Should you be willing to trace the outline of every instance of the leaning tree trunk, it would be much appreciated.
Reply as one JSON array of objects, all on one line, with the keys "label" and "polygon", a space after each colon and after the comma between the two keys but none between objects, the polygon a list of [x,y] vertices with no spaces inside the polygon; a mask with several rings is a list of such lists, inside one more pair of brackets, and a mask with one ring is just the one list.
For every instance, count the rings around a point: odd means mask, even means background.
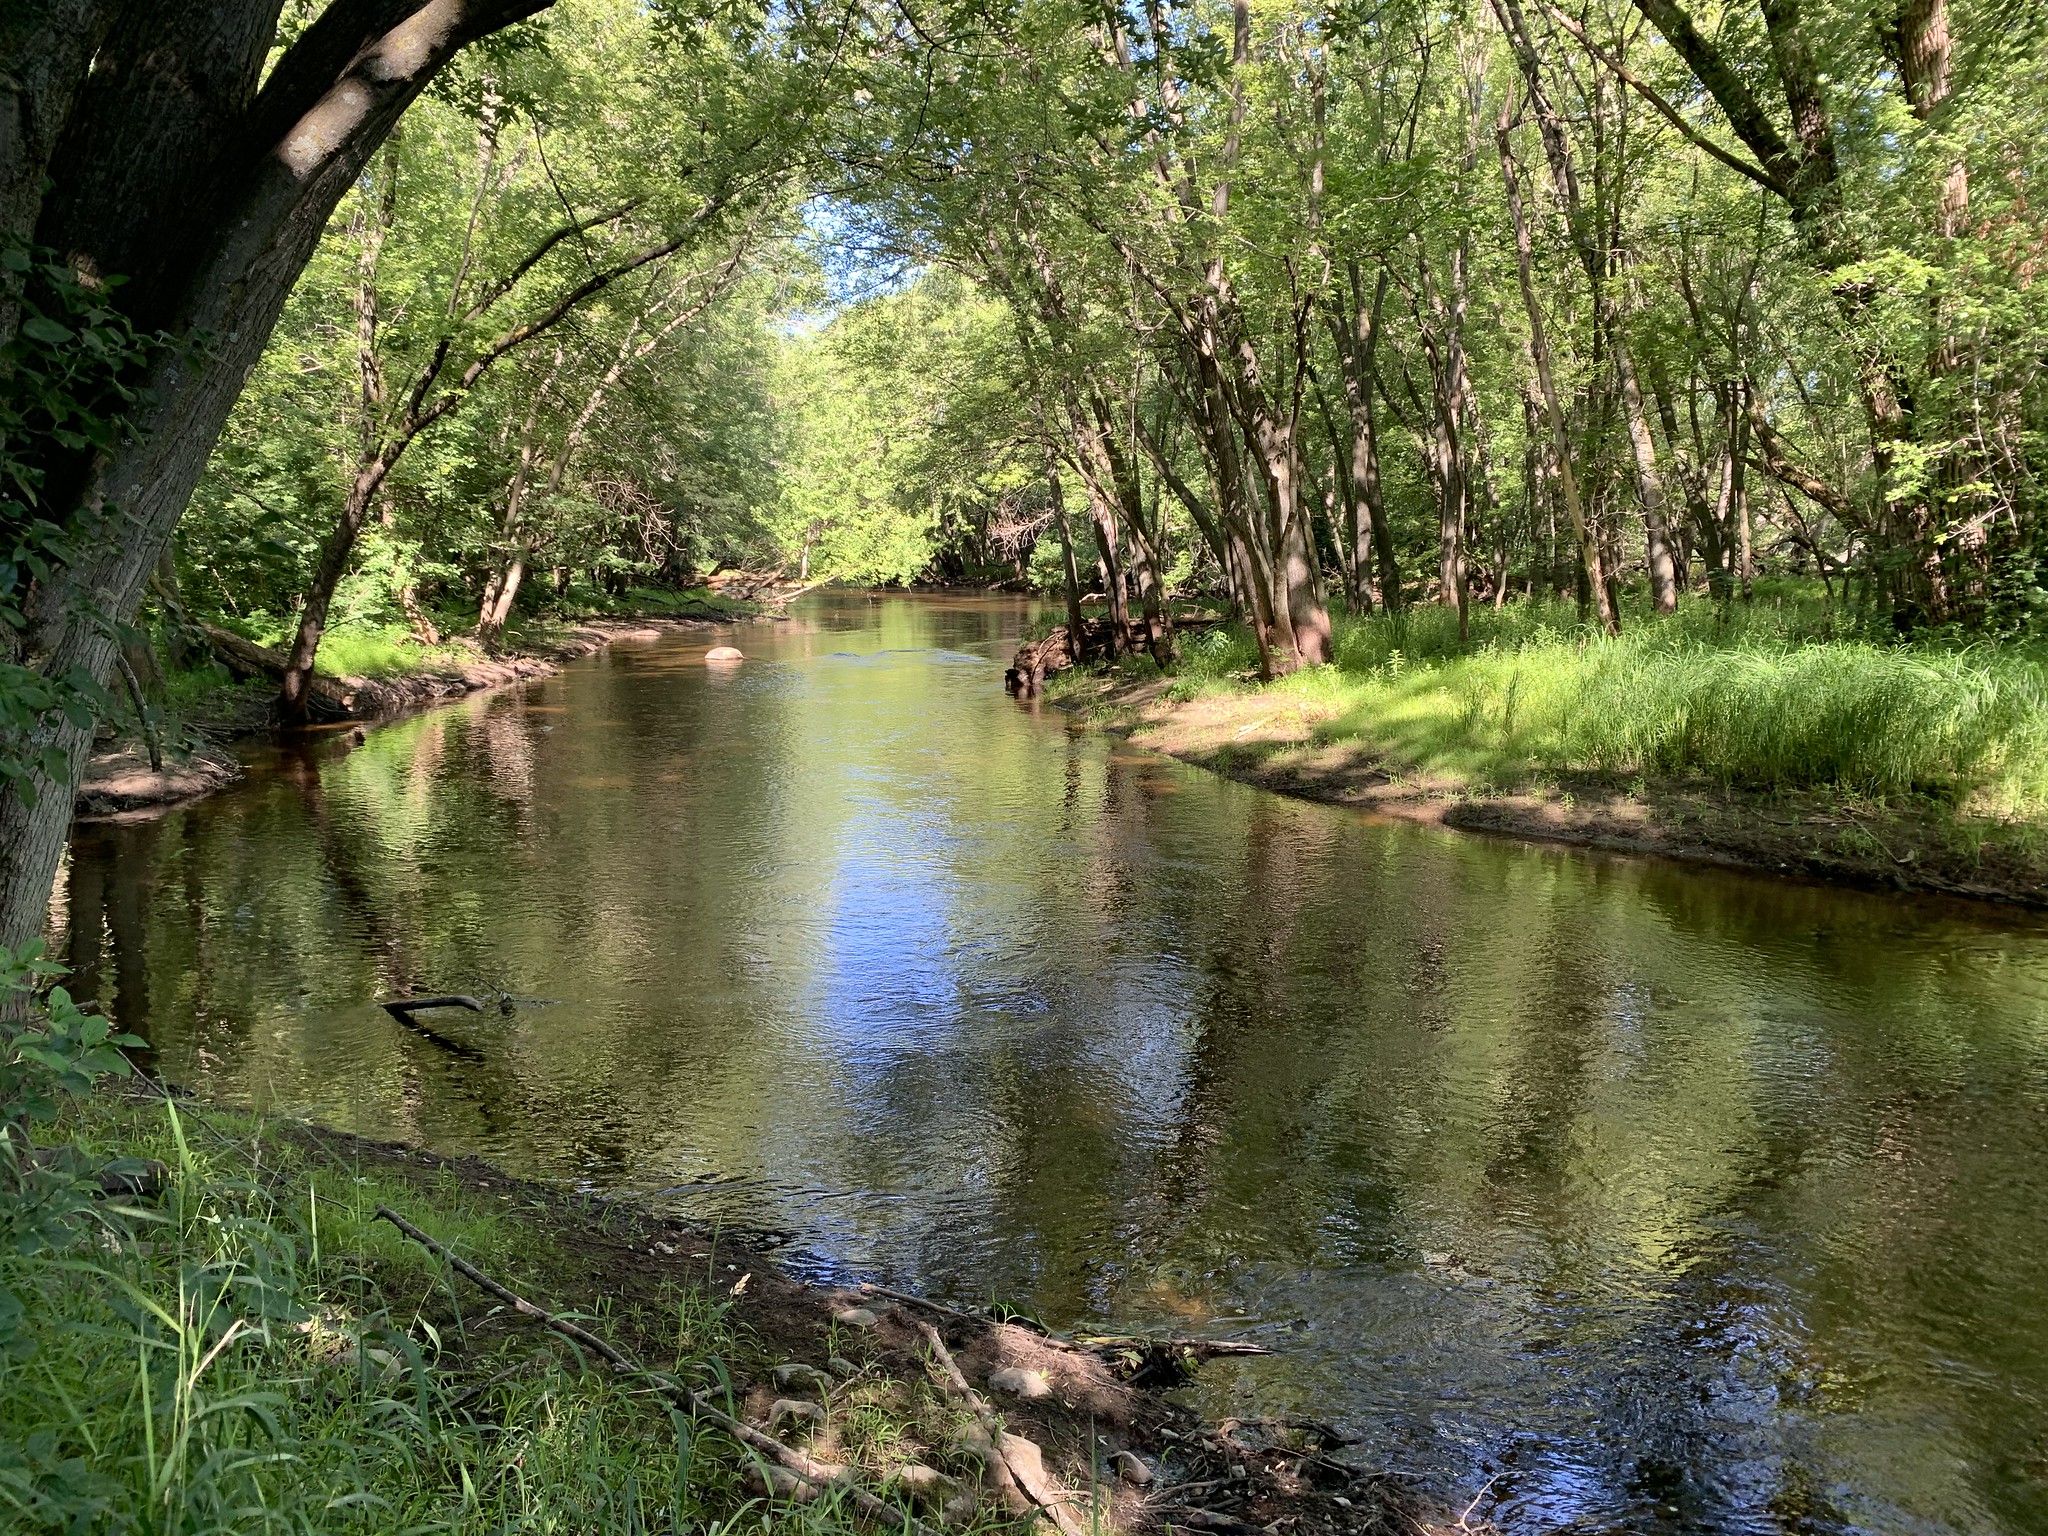
[{"label": "leaning tree trunk", "polygon": [[310,718],[310,692],[316,658],[336,590],[348,568],[358,538],[394,457],[382,452],[359,470],[352,482],[341,515],[321,549],[281,681],[279,710],[287,723],[302,723]]},{"label": "leaning tree trunk", "polygon": [[[337,204],[408,105],[465,44],[545,8],[550,0],[335,0],[269,67],[277,12],[276,0],[154,0],[149,4],[78,6],[70,16],[45,6],[76,70],[68,86],[26,82],[40,100],[65,106],[26,137],[0,132],[0,190],[54,184],[37,217],[36,236],[88,272],[131,276],[122,298],[142,331],[172,337],[138,378],[138,401],[111,450],[57,464],[45,483],[51,519],[74,530],[72,562],[39,588],[26,641],[44,676],[111,677],[117,627],[130,621],[248,375]],[[36,724],[20,747],[33,765],[23,792],[0,797],[0,944],[20,946],[41,933],[93,727],[60,711]],[[26,227],[28,214],[9,208],[10,226]],[[20,108],[12,83],[0,108]]]}]

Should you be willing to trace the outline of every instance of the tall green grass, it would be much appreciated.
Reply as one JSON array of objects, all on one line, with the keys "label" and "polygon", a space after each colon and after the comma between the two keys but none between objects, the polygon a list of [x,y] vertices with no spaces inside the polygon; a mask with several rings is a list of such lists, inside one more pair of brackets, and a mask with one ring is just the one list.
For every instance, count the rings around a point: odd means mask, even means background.
[{"label": "tall green grass", "polygon": [[[0,1529],[199,1536],[267,1532],[673,1532],[796,1523],[831,1532],[852,1528],[834,1507],[761,1506],[740,1480],[750,1452],[680,1415],[645,1385],[585,1366],[561,1342],[526,1325],[481,1324],[487,1307],[434,1259],[372,1216],[380,1200],[406,1210],[488,1270],[546,1297],[550,1240],[451,1184],[435,1190],[316,1158],[249,1121],[209,1114],[205,1127],[171,1109],[140,1110],[100,1100],[64,1127],[89,1154],[160,1155],[173,1171],[162,1203],[108,1215],[81,1239],[51,1247],[0,1244],[0,1286],[19,1303],[0,1353]],[[683,1374],[712,1388],[724,1379],[719,1354],[735,1345],[721,1288],[676,1288],[663,1316],[630,1320],[643,1336],[672,1340]]]},{"label": "tall green grass", "polygon": [[[1645,776],[1695,775],[1755,790],[1830,789],[1866,796],[1920,796],[2005,816],[2048,811],[2048,665],[2038,648],[2015,645],[1908,645],[1832,636],[1825,612],[1795,592],[1792,601],[1721,606],[1700,599],[1665,619],[1636,613],[1615,640],[1579,624],[1569,606],[1535,603],[1473,613],[1470,640],[1460,643],[1454,614],[1435,608],[1337,622],[1336,662],[1270,686],[1323,704],[1322,740],[1361,742],[1404,767],[1498,785],[1548,772],[1592,771]],[[1179,697],[1244,687],[1257,658],[1249,635],[1231,628],[1190,637],[1172,690]]]}]

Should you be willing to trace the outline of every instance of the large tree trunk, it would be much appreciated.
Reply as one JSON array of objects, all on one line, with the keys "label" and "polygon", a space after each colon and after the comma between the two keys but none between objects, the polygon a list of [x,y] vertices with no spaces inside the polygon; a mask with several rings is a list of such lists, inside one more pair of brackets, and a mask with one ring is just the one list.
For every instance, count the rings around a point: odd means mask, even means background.
[{"label": "large tree trunk", "polygon": [[[0,188],[41,187],[46,171],[57,189],[41,208],[35,238],[65,254],[82,273],[128,275],[121,299],[140,330],[171,336],[140,379],[141,399],[112,450],[50,463],[46,512],[75,533],[73,563],[39,586],[26,648],[47,677],[78,669],[103,682],[115,661],[114,625],[129,622],[238,395],[334,208],[406,107],[466,43],[544,8],[550,0],[335,0],[265,74],[278,0],[136,0],[124,6],[50,3],[42,15],[56,41],[58,73],[92,58],[92,75],[77,83],[59,134],[46,126],[0,141]],[[21,744],[31,762],[52,751],[64,766],[54,777],[32,771],[29,792],[0,799],[0,944],[20,945],[40,933],[92,732],[58,712]],[[64,88],[29,81],[30,92],[60,103]]]},{"label": "large tree trunk", "polygon": [[1046,451],[1046,476],[1050,509],[1062,556],[1062,573],[1070,657],[1077,664],[1084,660],[1085,628],[1081,600],[1082,594],[1071,529],[1066,512],[1056,456],[1049,446]]}]

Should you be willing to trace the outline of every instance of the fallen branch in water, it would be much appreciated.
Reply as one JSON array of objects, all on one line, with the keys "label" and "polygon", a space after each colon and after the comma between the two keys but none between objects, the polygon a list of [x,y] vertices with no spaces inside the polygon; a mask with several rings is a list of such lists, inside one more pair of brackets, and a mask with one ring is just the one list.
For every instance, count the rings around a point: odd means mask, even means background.
[{"label": "fallen branch in water", "polygon": [[1107,1335],[1077,1335],[1076,1346],[1091,1350],[1140,1350],[1147,1351],[1170,1350],[1181,1351],[1195,1358],[1250,1356],[1269,1356],[1274,1352],[1267,1347],[1240,1340],[1217,1340],[1179,1336]]},{"label": "fallen branch in water", "polygon": [[719,1409],[703,1394],[644,1367],[594,1333],[523,1298],[491,1278],[388,1207],[380,1204],[373,1214],[448,1263],[470,1281],[520,1313],[588,1349],[622,1373],[645,1378],[680,1405],[713,1422],[747,1446],[773,1458],[797,1478],[822,1492],[841,1491],[864,1513],[877,1521],[904,1529],[910,1536],[933,1536],[925,1525],[848,1481],[848,1469],[821,1463]]},{"label": "fallen branch in water", "polygon": [[984,1462],[1014,1513],[1030,1513],[1034,1508],[1048,1516],[1064,1536],[1085,1536],[1084,1530],[1067,1506],[1073,1499],[1052,1483],[1045,1473],[1040,1449],[1031,1441],[1004,1432],[1000,1418],[986,1400],[969,1384],[934,1326],[920,1321],[917,1326],[931,1348],[948,1391],[965,1402],[978,1419],[987,1448],[982,1451]]},{"label": "fallen branch in water", "polygon": [[478,1013],[485,1012],[485,1004],[475,997],[466,995],[435,995],[423,997],[390,1000],[378,1005],[385,1011],[403,1022],[412,1023],[411,1015],[416,1012],[431,1009],[457,1007]]},{"label": "fallen branch in water", "polygon": [[[1002,1321],[984,1314],[967,1311],[923,1297],[871,1283],[864,1283],[859,1287],[863,1293],[882,1296],[981,1327],[993,1326]],[[1024,1328],[1040,1341],[1055,1348],[1077,1353],[1089,1353],[1087,1348],[1024,1322],[1012,1320],[1012,1325]]]}]

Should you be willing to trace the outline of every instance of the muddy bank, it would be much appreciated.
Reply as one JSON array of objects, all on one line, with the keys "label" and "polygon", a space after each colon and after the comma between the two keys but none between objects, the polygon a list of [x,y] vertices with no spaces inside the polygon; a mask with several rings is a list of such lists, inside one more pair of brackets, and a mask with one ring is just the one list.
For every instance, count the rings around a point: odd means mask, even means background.
[{"label": "muddy bank", "polygon": [[1751,793],[1700,780],[1646,780],[1599,774],[1550,774],[1500,788],[1407,771],[1361,741],[1324,742],[1316,734],[1325,717],[1313,701],[1281,694],[1218,694],[1178,702],[1165,696],[1170,678],[1133,683],[1104,676],[1065,690],[1059,705],[1149,750],[1273,791],[1307,799],[1356,806],[1376,814],[1463,830],[1685,860],[1874,889],[1946,895],[2048,910],[2048,843],[2032,825],[1961,815],[1932,804],[1880,804],[1822,792]]},{"label": "muddy bank", "polygon": [[[383,678],[321,677],[318,685],[324,712],[331,722],[384,720],[470,694],[553,674],[566,664],[620,641],[661,638],[665,634],[716,629],[730,620],[657,618],[629,620],[591,620],[573,627],[545,646]],[[230,710],[196,723],[205,743],[188,754],[164,753],[162,771],[152,769],[145,746],[125,740],[93,754],[76,794],[75,815],[88,820],[162,812],[223,789],[242,778],[242,764],[224,744],[274,728],[268,699],[253,704],[244,697]],[[275,677],[282,670],[283,656],[223,631],[215,636],[223,663],[240,679]]]},{"label": "muddy bank", "polygon": [[[839,1418],[853,1407],[895,1422],[894,1456],[941,1479],[928,1513],[946,1525],[1004,1510],[1066,1534],[1189,1528],[1248,1536],[1253,1532],[1406,1533],[1460,1529],[1408,1484],[1355,1463],[1338,1431],[1304,1419],[1204,1420],[1169,1396],[1202,1347],[1136,1338],[1070,1340],[873,1286],[817,1287],[791,1278],[728,1229],[713,1232],[625,1201],[596,1199],[518,1180],[475,1158],[455,1159],[297,1124],[281,1129],[335,1165],[398,1177],[417,1187],[427,1211],[453,1181],[541,1239],[536,1250],[562,1255],[531,1302],[585,1320],[612,1344],[661,1369],[674,1353],[672,1319],[679,1292],[704,1292],[729,1311],[743,1345],[724,1363],[732,1379],[731,1412],[830,1469],[843,1466]],[[868,1481],[903,1494],[922,1486],[902,1467]],[[998,1431],[1005,1468],[1015,1468],[1016,1492],[990,1459],[990,1427]],[[802,1499],[810,1491],[769,1474],[761,1491]],[[533,1328],[499,1311],[490,1320],[500,1327]]]}]

